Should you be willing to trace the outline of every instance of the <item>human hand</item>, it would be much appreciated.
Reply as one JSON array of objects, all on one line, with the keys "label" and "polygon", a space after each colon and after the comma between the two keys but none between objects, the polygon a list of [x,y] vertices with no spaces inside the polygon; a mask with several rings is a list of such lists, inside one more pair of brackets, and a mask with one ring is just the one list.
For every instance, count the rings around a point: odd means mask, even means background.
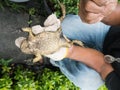
[{"label": "human hand", "polygon": [[45,56],[49,58],[50,58],[55,61],[59,61],[65,58],[66,58],[66,57],[68,54],[69,48],[65,47],[61,47],[59,50],[52,54],[46,55]]},{"label": "human hand", "polygon": [[79,11],[79,16],[81,17],[82,21],[89,23],[95,23],[100,21],[105,17],[106,17],[112,13],[115,9],[117,5],[117,1],[119,0],[80,0]]},{"label": "human hand", "polygon": [[47,31],[55,31],[60,27],[61,23],[59,19],[58,20],[55,14],[52,14],[49,16],[48,17],[45,21],[44,23],[44,27],[40,26],[41,25],[36,25],[32,27],[32,32],[35,34],[42,33],[40,32]]}]

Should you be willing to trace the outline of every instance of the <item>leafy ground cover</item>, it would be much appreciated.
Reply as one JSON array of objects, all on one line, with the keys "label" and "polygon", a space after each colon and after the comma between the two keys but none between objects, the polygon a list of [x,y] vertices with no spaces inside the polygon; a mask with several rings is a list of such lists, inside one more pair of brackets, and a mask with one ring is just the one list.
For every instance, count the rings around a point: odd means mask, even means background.
[{"label": "leafy ground cover", "polygon": [[72,83],[58,70],[52,70],[48,68],[42,68],[40,69],[41,66],[30,66],[23,64],[8,64],[12,61],[10,60],[8,60],[0,59],[0,90],[79,90],[79,88],[74,86],[73,83]]},{"label": "leafy ground cover", "polygon": [[[39,68],[42,66],[28,66],[24,64],[10,64],[8,63],[12,60],[8,60],[0,59],[0,90],[79,90],[79,88],[74,86],[59,70],[54,70],[47,68]],[[13,11],[21,13],[22,12],[26,12],[30,15],[42,15],[46,16],[47,12],[43,9],[43,4],[42,0],[33,0],[35,1],[33,5],[32,3],[32,7],[31,5],[30,7],[31,3],[15,3],[11,2],[8,0],[0,0],[0,7],[3,11],[7,7]],[[62,2],[66,5],[66,8],[67,14],[74,13],[72,14],[77,14],[78,12],[78,6],[79,0],[74,1],[72,0],[59,0]],[[54,7],[50,9],[54,11],[58,16],[62,13],[60,13],[60,8],[57,2],[57,0],[50,0],[50,2],[51,2],[49,6],[52,7]],[[107,90],[107,89],[104,84],[104,86],[100,87],[99,90]],[[36,69],[37,67],[37,71]]]},{"label": "leafy ground cover", "polygon": [[[0,90],[81,90],[78,87],[74,86],[74,84],[67,79],[58,69],[54,70],[56,69],[45,68],[41,68],[41,66],[39,65],[34,65],[36,66],[32,65],[32,66],[24,64],[10,64],[11,60],[8,60],[0,59]],[[100,90],[107,90],[105,86],[103,86],[98,89]]]},{"label": "leafy ground cover", "polygon": [[[32,15],[37,14],[37,15],[40,14],[45,16],[49,13],[48,9],[50,9],[52,13],[53,12],[54,12],[58,15],[56,16],[60,16],[61,15],[61,11],[59,3],[58,5],[58,0],[35,0],[30,0],[30,2],[22,3],[15,3],[8,0],[0,0],[0,9],[4,10],[7,6],[11,11],[22,12],[26,12],[30,14],[31,11],[32,13]],[[63,3],[66,7],[66,14],[77,14],[78,12],[78,8],[79,0],[74,0],[76,1],[70,0],[59,0],[59,1]],[[47,5],[47,6],[45,5],[46,3]]]}]

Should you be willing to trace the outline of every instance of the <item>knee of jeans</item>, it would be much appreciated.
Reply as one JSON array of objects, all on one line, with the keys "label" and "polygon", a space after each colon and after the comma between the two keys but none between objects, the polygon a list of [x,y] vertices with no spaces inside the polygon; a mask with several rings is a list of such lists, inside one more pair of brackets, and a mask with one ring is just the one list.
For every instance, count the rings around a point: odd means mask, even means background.
[{"label": "knee of jeans", "polygon": [[95,72],[90,70],[90,72],[79,72],[81,73],[76,76],[75,77],[73,81],[74,84],[79,87],[83,90],[97,90],[100,86],[104,84],[104,82],[101,78],[98,73]]},{"label": "knee of jeans", "polygon": [[79,32],[79,28],[78,27],[80,23],[80,19],[78,15],[67,15],[63,21],[62,24],[62,30],[63,34],[70,38],[75,36],[72,35],[76,35],[74,34]]}]

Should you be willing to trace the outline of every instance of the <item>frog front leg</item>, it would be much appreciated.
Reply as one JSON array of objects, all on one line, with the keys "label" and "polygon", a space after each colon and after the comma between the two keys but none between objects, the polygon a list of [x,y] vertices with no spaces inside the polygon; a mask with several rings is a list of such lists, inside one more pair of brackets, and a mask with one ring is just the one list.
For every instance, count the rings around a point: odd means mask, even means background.
[{"label": "frog front leg", "polygon": [[36,55],[35,53],[35,58],[33,59],[33,63],[35,63],[39,61],[42,62],[42,58],[41,54],[37,53]]},{"label": "frog front leg", "polygon": [[24,32],[28,32],[29,33],[29,37],[30,39],[34,39],[35,36],[33,35],[32,30],[31,28],[27,27],[26,28],[22,28],[22,29]]}]

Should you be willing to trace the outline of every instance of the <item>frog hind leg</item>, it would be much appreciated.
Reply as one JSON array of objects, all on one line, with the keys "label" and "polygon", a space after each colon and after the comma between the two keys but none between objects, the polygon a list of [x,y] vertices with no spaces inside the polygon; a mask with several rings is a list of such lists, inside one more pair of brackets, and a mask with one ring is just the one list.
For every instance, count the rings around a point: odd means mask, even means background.
[{"label": "frog hind leg", "polygon": [[84,47],[84,45],[81,41],[77,40],[74,40],[70,43],[75,44],[79,46]]},{"label": "frog hind leg", "polygon": [[57,0],[58,4],[59,4],[62,11],[62,16],[60,18],[61,23],[65,17],[66,13],[66,9],[65,5],[58,0]]}]

